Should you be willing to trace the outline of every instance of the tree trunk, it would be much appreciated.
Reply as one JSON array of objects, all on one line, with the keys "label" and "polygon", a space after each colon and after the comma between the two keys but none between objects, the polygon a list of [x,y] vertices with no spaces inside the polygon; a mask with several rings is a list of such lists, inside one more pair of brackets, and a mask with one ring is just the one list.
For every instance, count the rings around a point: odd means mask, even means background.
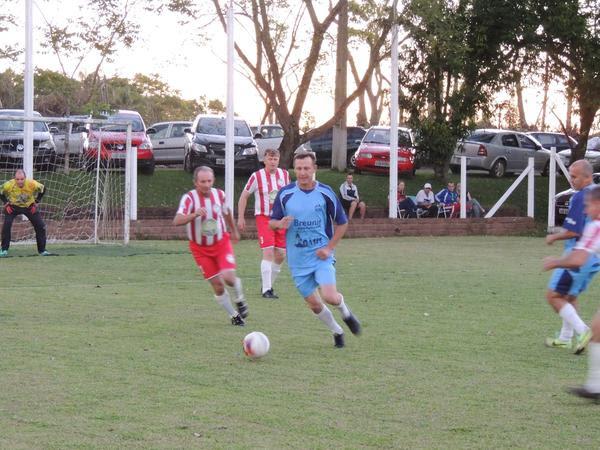
[{"label": "tree trunk", "polygon": [[572,77],[571,75],[567,83],[566,94],[567,106],[566,115],[565,126],[567,133],[571,134],[573,130],[572,122],[573,100],[573,89],[571,85],[572,83]]},{"label": "tree trunk", "polygon": [[517,78],[515,82],[515,91],[517,99],[517,103],[519,118],[519,125],[522,130],[527,130],[528,126],[525,113],[523,98],[523,88],[521,82],[521,76],[517,74]]},{"label": "tree trunk", "polygon": [[571,159],[571,163],[577,160],[584,158],[585,153],[590,130],[593,124],[595,116],[599,108],[599,105],[595,103],[595,99],[591,102],[584,100],[579,94],[580,114],[580,134],[577,146],[572,153]]},{"label": "tree trunk", "polygon": [[[335,111],[339,110],[342,106],[347,96],[347,76],[348,54],[348,0],[340,0],[341,6],[338,18],[338,27],[336,57],[336,62]],[[332,168],[341,171],[346,170],[347,150],[347,132],[346,123],[347,115],[345,109],[339,116],[333,128],[332,149],[332,159],[331,164]]]},{"label": "tree trunk", "polygon": [[291,168],[292,166],[294,152],[300,142],[300,131],[298,125],[299,121],[290,120],[290,123],[284,124],[280,124],[284,131],[284,136],[281,144],[279,148],[280,154],[280,166],[284,168]]},{"label": "tree trunk", "polygon": [[544,91],[542,107],[541,122],[541,130],[544,131],[546,127],[547,103],[550,79],[549,68],[549,57],[547,56],[545,65],[545,69],[543,78],[544,86]]}]

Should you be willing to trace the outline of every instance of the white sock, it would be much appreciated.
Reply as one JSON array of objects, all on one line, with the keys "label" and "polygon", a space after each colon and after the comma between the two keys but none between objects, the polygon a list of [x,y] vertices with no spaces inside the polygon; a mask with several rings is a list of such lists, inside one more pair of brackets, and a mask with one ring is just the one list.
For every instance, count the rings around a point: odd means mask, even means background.
[{"label": "white sock", "polygon": [[562,341],[568,341],[572,340],[574,334],[574,330],[572,326],[567,322],[563,320],[562,326],[559,337],[558,339]]},{"label": "white sock", "polygon": [[326,306],[322,306],[324,307],[320,313],[316,314],[319,319],[335,334],[342,334],[343,330],[340,325],[336,322],[334,317],[330,310]]},{"label": "white sock", "polygon": [[281,270],[281,265],[274,262],[271,265],[271,285],[274,285],[277,278]]},{"label": "white sock", "polygon": [[336,306],[339,311],[344,319],[349,317],[351,313],[350,312],[344,301],[344,296],[340,293],[339,295],[341,299],[340,304]]},{"label": "white sock", "polygon": [[236,303],[240,303],[245,301],[245,297],[243,291],[242,283],[240,278],[236,277],[235,279],[233,288],[235,293],[235,301]]},{"label": "white sock", "polygon": [[577,334],[580,335],[587,331],[588,329],[587,325],[582,321],[574,307],[569,303],[568,303],[563,306],[559,312],[559,316],[571,326],[572,326]]},{"label": "white sock", "polygon": [[596,393],[600,393],[600,343],[596,342],[590,342],[587,349],[588,353],[588,377],[586,382],[585,387],[588,391]]},{"label": "white sock", "polygon": [[272,288],[271,272],[272,270],[272,262],[263,259],[261,262],[261,267],[262,289],[262,294]]},{"label": "white sock", "polygon": [[215,295],[215,300],[224,308],[231,318],[237,315],[237,312],[234,310],[230,300],[230,296],[227,290],[225,290],[223,294],[219,296]]}]

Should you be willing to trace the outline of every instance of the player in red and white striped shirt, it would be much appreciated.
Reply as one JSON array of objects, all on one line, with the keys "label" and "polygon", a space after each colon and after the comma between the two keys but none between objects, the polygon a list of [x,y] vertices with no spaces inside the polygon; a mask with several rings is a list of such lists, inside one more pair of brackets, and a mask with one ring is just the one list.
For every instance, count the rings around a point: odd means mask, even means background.
[{"label": "player in red and white striped shirt", "polygon": [[278,168],[280,156],[278,150],[274,149],[265,150],[264,162],[265,168],[257,171],[252,174],[241,194],[238,204],[238,227],[242,232],[246,226],[244,216],[249,195],[253,193],[255,201],[255,217],[260,247],[263,253],[261,263],[262,297],[275,299],[279,297],[273,292],[273,285],[281,269],[281,265],[285,258],[285,230],[273,230],[269,227],[269,223],[272,205],[280,189],[290,183],[290,178],[287,170]]},{"label": "player in red and white striped shirt", "polygon": [[[586,225],[582,236],[572,251],[560,258],[545,258],[544,263],[544,270],[549,270],[557,268],[578,269],[587,263],[592,254],[600,256],[600,186],[591,187],[586,193],[585,202],[585,212],[592,221]],[[588,346],[588,378],[583,386],[569,389],[571,393],[578,396],[595,400],[600,400],[600,311],[595,314],[591,324],[591,334],[585,337],[590,340]]]},{"label": "player in red and white striped shirt", "polygon": [[[195,189],[188,192],[182,196],[173,224],[177,226],[186,225],[190,250],[196,262],[202,271],[205,279],[210,283],[214,291],[216,301],[226,310],[230,317],[233,325],[244,326],[244,319],[248,313],[248,309],[243,292],[241,281],[236,275],[236,267],[235,258],[231,242],[239,242],[239,234],[235,225],[232,214],[225,202],[225,194],[222,190],[213,188],[214,180],[213,170],[208,167],[203,166],[197,168],[194,173],[194,183]],[[235,294],[236,312],[232,305],[229,289]],[[227,227],[231,230],[231,240],[228,232]]]}]

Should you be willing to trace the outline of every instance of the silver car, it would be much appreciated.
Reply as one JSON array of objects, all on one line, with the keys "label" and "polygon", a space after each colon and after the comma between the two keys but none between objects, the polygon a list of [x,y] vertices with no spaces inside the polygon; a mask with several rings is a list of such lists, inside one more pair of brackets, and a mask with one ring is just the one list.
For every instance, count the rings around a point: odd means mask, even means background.
[{"label": "silver car", "polygon": [[450,163],[450,167],[453,173],[460,173],[460,156],[467,156],[467,169],[474,170],[484,170],[489,172],[490,176],[497,178],[501,177],[508,173],[521,172],[527,167],[529,157],[534,157],[534,169],[546,176],[548,171],[550,151],[546,149],[534,138],[523,133],[509,130],[489,129],[480,129],[473,131],[468,137],[458,141]]},{"label": "silver car", "polygon": [[153,147],[155,162],[159,164],[183,164],[185,151],[185,146],[188,141],[184,130],[191,127],[192,122],[186,121],[175,121],[171,122],[163,122],[154,124],[146,131],[152,143]]},{"label": "silver car", "polygon": [[[59,157],[64,157],[67,153],[72,158],[78,158],[84,153],[88,143],[88,132],[85,123],[76,121],[81,120],[85,120],[91,117],[82,115],[80,116],[71,116],[68,118],[74,120],[71,124],[71,129],[69,134],[69,123],[59,122],[54,122],[49,124],[50,130],[53,136],[56,148],[56,152]],[[68,153],[67,151],[67,139],[68,141]]]}]

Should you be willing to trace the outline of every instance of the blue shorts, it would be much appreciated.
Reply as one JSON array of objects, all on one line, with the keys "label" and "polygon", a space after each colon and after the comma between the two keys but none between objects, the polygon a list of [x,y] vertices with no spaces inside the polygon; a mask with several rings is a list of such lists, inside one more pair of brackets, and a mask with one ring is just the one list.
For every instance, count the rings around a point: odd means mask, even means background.
[{"label": "blue shorts", "polygon": [[300,275],[291,274],[293,278],[296,286],[301,295],[305,298],[311,295],[319,286],[328,285],[336,285],[336,271],[332,261],[323,261],[322,263],[318,263],[314,270],[308,273],[304,272]]},{"label": "blue shorts", "polygon": [[600,270],[598,259],[591,257],[586,264],[577,270],[563,269],[563,268],[554,270],[548,285],[549,289],[563,295],[577,296],[585,290],[596,273]]}]

